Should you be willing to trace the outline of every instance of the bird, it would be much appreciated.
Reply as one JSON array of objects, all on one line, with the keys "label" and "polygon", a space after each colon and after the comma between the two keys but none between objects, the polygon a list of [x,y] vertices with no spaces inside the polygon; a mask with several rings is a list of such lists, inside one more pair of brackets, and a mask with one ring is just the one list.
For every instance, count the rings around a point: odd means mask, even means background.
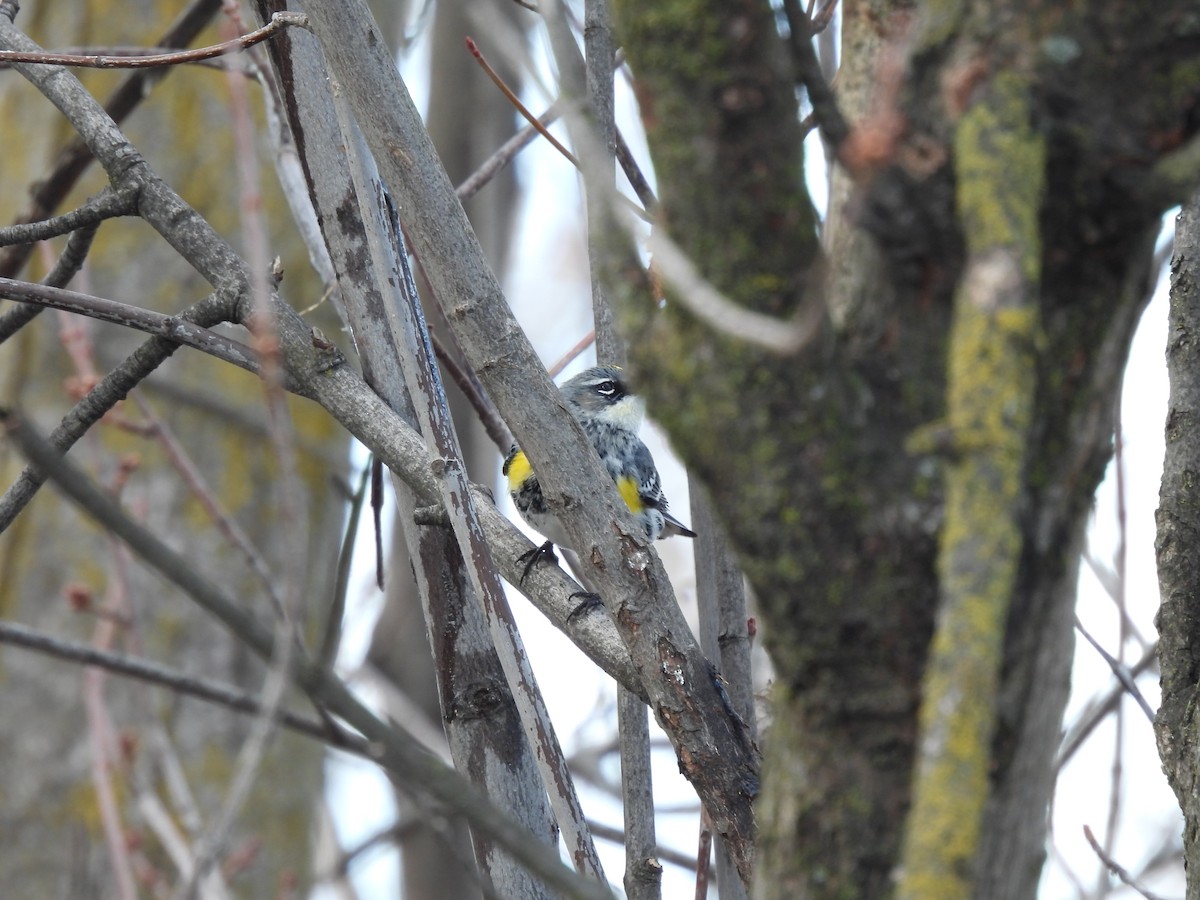
[{"label": "bird", "polygon": [[[601,365],[588,369],[564,383],[560,389],[566,407],[579,422],[636,521],[644,528],[647,539],[652,541],[672,536],[696,537],[696,533],[671,515],[652,454],[637,435],[644,416],[644,403],[630,389],[621,369],[613,365]],[[513,502],[525,521],[548,539],[546,543],[521,557],[526,564],[522,582],[540,558],[553,558],[553,544],[569,548],[571,543],[559,519],[548,509],[538,478],[524,452],[514,442],[504,462],[502,470]]]}]

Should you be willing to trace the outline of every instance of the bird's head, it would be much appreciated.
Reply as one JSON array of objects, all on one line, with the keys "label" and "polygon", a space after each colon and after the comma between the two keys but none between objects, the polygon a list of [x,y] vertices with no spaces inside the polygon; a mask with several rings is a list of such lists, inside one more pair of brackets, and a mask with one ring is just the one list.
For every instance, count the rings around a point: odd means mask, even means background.
[{"label": "bird's head", "polygon": [[564,399],[577,417],[601,419],[636,432],[640,427],[644,413],[644,402],[631,393],[620,368],[615,366],[598,366],[589,369],[567,381],[561,388]]}]

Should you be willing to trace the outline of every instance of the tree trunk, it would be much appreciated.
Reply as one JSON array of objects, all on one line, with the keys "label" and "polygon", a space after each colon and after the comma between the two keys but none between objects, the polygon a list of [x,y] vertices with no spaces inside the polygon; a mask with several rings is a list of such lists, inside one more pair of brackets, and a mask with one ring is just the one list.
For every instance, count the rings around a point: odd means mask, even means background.
[{"label": "tree trunk", "polygon": [[[836,152],[851,182],[836,177],[828,258],[819,268],[803,190],[791,71],[767,3],[617,3],[622,43],[634,73],[663,203],[662,223],[711,281],[737,303],[786,318],[802,306],[806,290],[825,303],[827,316],[814,341],[797,358],[779,359],[711,330],[674,297],[662,311],[647,303],[623,310],[638,383],[687,464],[708,486],[762,605],[767,646],[777,669],[774,725],[767,735],[756,897],[887,897],[897,870],[937,872],[913,896],[1033,897],[1040,870],[1054,751],[1067,693],[1076,562],[1087,509],[1110,454],[1113,403],[1130,337],[1144,303],[1156,219],[1183,183],[1154,166],[1192,130],[1196,77],[1182,90],[1185,3],[1157,9],[1152,22],[1121,5],[1089,4],[1066,13],[1020,2],[962,3],[911,17],[902,4],[849,2],[843,8],[847,56],[836,87],[855,128]],[[951,608],[960,596],[988,614],[973,652],[965,655]],[[943,765],[966,766],[968,788],[937,780]],[[1003,468],[963,468],[1008,446]],[[1013,273],[1016,293],[996,292],[998,270]],[[1026,323],[1008,338],[1018,298]],[[993,501],[979,503],[997,479],[1008,485]],[[967,692],[950,705],[938,700],[945,689]],[[982,578],[966,591],[954,571]],[[1014,355],[986,376],[1006,345]],[[931,646],[937,607],[943,639]],[[938,735],[971,735],[952,747]],[[968,503],[945,506],[947,489]],[[957,672],[939,688],[935,672]]]},{"label": "tree trunk", "polygon": [[1157,520],[1156,556],[1162,604],[1156,622],[1160,633],[1159,654],[1161,669],[1162,702],[1155,723],[1159,752],[1169,781],[1185,817],[1184,846],[1188,900],[1200,899],[1200,794],[1198,790],[1196,699],[1200,668],[1200,626],[1196,613],[1200,583],[1195,562],[1200,524],[1195,472],[1200,471],[1200,362],[1194,337],[1200,327],[1200,195],[1193,195],[1178,217],[1172,275],[1167,356],[1170,389],[1164,469]]}]

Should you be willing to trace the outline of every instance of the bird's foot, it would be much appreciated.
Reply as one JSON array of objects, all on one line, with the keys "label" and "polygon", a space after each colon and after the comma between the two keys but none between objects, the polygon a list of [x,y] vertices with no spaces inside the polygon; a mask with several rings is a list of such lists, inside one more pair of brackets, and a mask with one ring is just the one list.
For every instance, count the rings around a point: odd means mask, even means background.
[{"label": "bird's foot", "polygon": [[544,560],[551,564],[557,564],[558,560],[553,548],[553,541],[547,541],[541,545],[519,556],[516,562],[525,564],[520,581],[522,585],[538,562]]},{"label": "bird's foot", "polygon": [[603,607],[603,602],[600,595],[592,592],[583,591],[579,591],[571,594],[568,599],[573,599],[577,597],[582,598],[580,603],[567,616],[566,623],[569,624],[578,616],[589,613],[594,609],[598,607]]}]

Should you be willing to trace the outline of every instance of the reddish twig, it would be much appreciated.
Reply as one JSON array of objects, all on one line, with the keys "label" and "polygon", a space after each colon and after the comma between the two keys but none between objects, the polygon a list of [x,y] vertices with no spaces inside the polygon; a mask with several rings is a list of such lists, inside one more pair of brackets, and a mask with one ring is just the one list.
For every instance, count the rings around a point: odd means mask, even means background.
[{"label": "reddish twig", "polygon": [[595,342],[595,331],[591,330],[552,366],[549,368],[548,373],[552,379],[556,377],[576,358],[585,350]]},{"label": "reddish twig", "polygon": [[467,47],[488,76],[509,101],[528,122],[567,159],[577,168],[579,168],[579,160],[547,130],[533,113],[526,107],[485,58],[472,38],[467,36],[466,41]]},{"label": "reddish twig", "polygon": [[[111,718],[104,697],[105,674],[103,669],[88,666],[83,673],[83,701],[92,751],[91,778],[100,814],[102,829],[114,872],[118,894],[121,900],[136,900],[133,866],[125,836],[117,794],[112,777],[113,770],[121,766],[121,757]],[[120,547],[118,543],[118,568],[112,580],[109,599],[103,607],[105,612],[120,616],[125,585],[124,567],[120,566]],[[92,642],[99,651],[106,651],[111,645],[119,628],[114,622],[103,616],[96,621]]]},{"label": "reddish twig", "polygon": [[[581,168],[578,159],[546,129],[545,125],[526,107],[485,58],[472,38],[466,37],[466,45],[488,76],[509,101],[537,132],[554,146],[577,169]],[[618,199],[625,203],[643,220],[652,221],[648,211],[658,204],[646,180],[636,165],[624,139],[617,134],[618,160],[646,209],[642,208],[622,194],[618,194]]]},{"label": "reddish twig", "polygon": [[224,510],[216,493],[190,455],[167,423],[158,416],[139,391],[134,390],[130,395],[149,424],[151,434],[163,449],[169,462],[208,515],[220,534],[239,552],[261,585],[279,615],[283,616],[282,601],[275,587],[276,579],[265,559],[255,546],[251,538],[233,517]]},{"label": "reddish twig", "polygon": [[308,27],[308,18],[301,13],[281,12],[275,14],[267,24],[251,32],[218,44],[192,50],[163,53],[141,56],[76,54],[40,52],[0,51],[0,63],[17,63],[65,66],[75,68],[126,69],[164,67],[207,60],[241,51],[262,42],[288,27]]},{"label": "reddish twig", "polygon": [[708,894],[710,866],[712,843],[712,824],[711,819],[706,809],[702,808],[700,822],[699,843],[696,864],[696,887],[695,894],[696,900],[705,900]]}]

